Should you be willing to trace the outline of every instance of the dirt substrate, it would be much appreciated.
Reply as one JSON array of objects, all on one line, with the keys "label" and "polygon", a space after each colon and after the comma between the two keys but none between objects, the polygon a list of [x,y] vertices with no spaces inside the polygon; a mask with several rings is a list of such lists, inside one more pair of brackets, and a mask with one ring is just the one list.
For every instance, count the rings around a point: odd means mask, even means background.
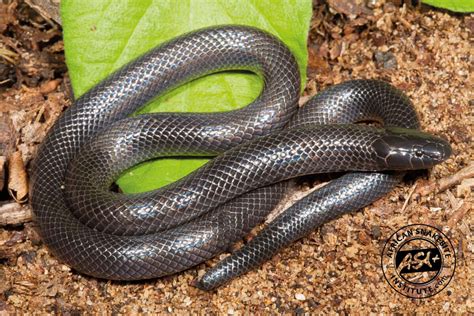
[{"label": "dirt substrate", "polygon": [[[99,280],[76,273],[53,257],[35,232],[28,206],[19,207],[3,189],[0,198],[1,221],[0,236],[0,313],[18,312],[79,314],[83,313],[194,313],[198,314],[291,313],[402,313],[407,312],[468,314],[474,312],[472,205],[473,163],[472,133],[473,123],[472,33],[474,28],[474,17],[467,15],[456,15],[425,7],[409,8],[383,2],[377,7],[340,7],[341,1],[330,1],[333,9],[324,4],[315,4],[309,43],[309,76],[306,95],[312,95],[323,88],[345,80],[357,78],[379,78],[390,82],[405,92],[413,101],[420,116],[423,129],[448,139],[455,153],[449,160],[427,172],[411,176],[387,196],[361,211],[346,215],[327,224],[282,252],[258,269],[211,293],[201,292],[190,284],[219,258],[174,276],[145,282],[122,283]],[[0,157],[10,157],[10,164],[14,165],[16,151],[28,167],[45,132],[70,100],[63,59],[60,29],[55,23],[36,14],[22,2],[2,6],[0,29],[3,44],[1,54],[11,60],[4,60],[0,70],[2,84],[0,102]],[[380,264],[381,252],[386,239],[399,228],[412,223],[429,224],[442,230],[452,242],[456,251],[457,265],[454,277],[444,290],[431,298],[420,300],[407,298],[394,291],[384,278]],[[14,191],[17,200],[25,200],[21,193]],[[20,217],[5,216],[7,211]]]}]

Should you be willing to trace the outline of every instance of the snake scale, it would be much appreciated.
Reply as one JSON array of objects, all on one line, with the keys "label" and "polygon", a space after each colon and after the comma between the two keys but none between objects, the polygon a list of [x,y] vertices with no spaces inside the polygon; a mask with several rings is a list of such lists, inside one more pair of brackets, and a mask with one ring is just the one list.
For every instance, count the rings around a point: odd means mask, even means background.
[{"label": "snake scale", "polygon": [[[155,278],[185,270],[225,251],[264,219],[286,193],[287,179],[309,174],[351,171],[296,203],[267,226],[257,237],[213,268],[196,283],[199,288],[210,290],[262,263],[283,247],[307,234],[323,223],[344,213],[361,208],[389,192],[400,181],[401,173],[393,170],[425,169],[444,160],[452,153],[449,144],[444,140],[416,130],[419,126],[417,116],[409,99],[387,83],[373,80],[353,80],[332,87],[317,95],[299,110],[300,78],[297,63],[288,48],[274,36],[252,27],[230,25],[201,29],[168,41],[119,69],[76,100],[63,114],[49,131],[37,154],[32,175],[32,204],[36,222],[44,242],[57,257],[80,272],[101,278],[120,280],[131,280]],[[251,71],[264,81],[263,91],[252,103],[242,109],[219,113],[157,113],[129,117],[140,107],[177,86],[206,75],[227,70]],[[181,180],[151,192],[127,195],[110,190],[114,180],[126,169],[140,162],[158,157],[218,155],[214,159]],[[353,123],[368,120],[383,123],[385,129]]]}]

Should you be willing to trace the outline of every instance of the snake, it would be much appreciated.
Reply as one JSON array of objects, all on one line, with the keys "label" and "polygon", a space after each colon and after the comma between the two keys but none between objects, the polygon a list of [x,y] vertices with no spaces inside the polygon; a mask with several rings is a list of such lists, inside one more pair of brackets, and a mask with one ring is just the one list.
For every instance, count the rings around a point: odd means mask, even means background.
[{"label": "snake", "polygon": [[[287,193],[290,178],[320,173],[347,172],[290,207],[262,230],[256,237],[212,268],[194,284],[200,289],[211,290],[260,265],[281,249],[337,216],[364,207],[392,190],[405,170],[426,169],[447,159],[452,153],[447,140],[419,131],[420,124],[412,103],[402,92],[384,81],[363,79],[352,80],[335,85],[319,93],[300,108],[298,104],[301,88],[299,67],[291,51],[275,36],[254,27],[238,25],[223,25],[204,28],[179,36],[160,45],[115,71],[73,102],[51,127],[39,148],[33,165],[31,183],[31,203],[35,222],[44,243],[57,258],[81,273],[103,279],[120,280],[137,280],[158,278],[188,269],[227,251],[264,220]],[[177,87],[201,77],[224,71],[244,71],[256,74],[264,83],[260,94],[247,106],[231,111],[208,113],[156,113],[132,115],[141,107]],[[149,192],[125,194],[113,189],[114,181],[127,169],[141,162],[162,157],[179,157],[184,156],[216,157],[178,181]],[[355,124],[368,121],[379,124]]]}]

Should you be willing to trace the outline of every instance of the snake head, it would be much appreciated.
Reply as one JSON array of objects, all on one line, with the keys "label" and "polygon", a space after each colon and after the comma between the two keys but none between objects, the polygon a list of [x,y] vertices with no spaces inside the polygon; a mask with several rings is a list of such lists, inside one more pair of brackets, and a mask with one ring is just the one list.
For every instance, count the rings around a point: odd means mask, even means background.
[{"label": "snake head", "polygon": [[429,168],[446,160],[453,153],[450,144],[445,140],[430,134],[416,130],[394,127],[385,128],[386,133],[374,142],[373,147],[377,155],[379,163],[385,168],[391,170],[407,170],[424,169]]}]

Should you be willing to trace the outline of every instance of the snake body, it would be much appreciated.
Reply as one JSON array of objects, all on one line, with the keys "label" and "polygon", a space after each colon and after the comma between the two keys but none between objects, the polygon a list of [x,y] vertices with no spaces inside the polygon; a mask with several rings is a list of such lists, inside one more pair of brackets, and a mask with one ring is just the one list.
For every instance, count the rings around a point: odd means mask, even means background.
[{"label": "snake body", "polygon": [[[280,216],[249,244],[216,266],[196,284],[203,289],[212,289],[266,260],[282,247],[303,236],[322,223],[342,213],[363,207],[391,190],[401,177],[399,173],[375,173],[367,171],[426,169],[450,156],[450,145],[438,138],[415,130],[419,127],[417,116],[408,98],[388,84],[371,80],[349,81],[324,91],[299,110],[297,105],[300,89],[298,66],[290,51],[275,37],[257,29],[243,26],[221,26],[199,30],[179,37],[161,45],[118,70],[75,101],[52,127],[38,152],[32,176],[32,206],[42,238],[56,256],[80,272],[102,278],[124,280],[155,278],[187,269],[226,250],[265,218],[286,192],[286,179],[308,174],[349,170],[361,172],[347,174],[302,200]],[[127,117],[155,97],[191,80],[224,70],[246,70],[258,74],[265,83],[260,96],[245,108],[229,112],[204,114],[164,113]],[[201,168],[175,183],[151,192],[132,195],[120,194],[109,189],[121,171],[151,158],[184,155],[219,155]],[[351,124],[362,120],[377,120],[388,126],[402,127],[385,129]]]}]

